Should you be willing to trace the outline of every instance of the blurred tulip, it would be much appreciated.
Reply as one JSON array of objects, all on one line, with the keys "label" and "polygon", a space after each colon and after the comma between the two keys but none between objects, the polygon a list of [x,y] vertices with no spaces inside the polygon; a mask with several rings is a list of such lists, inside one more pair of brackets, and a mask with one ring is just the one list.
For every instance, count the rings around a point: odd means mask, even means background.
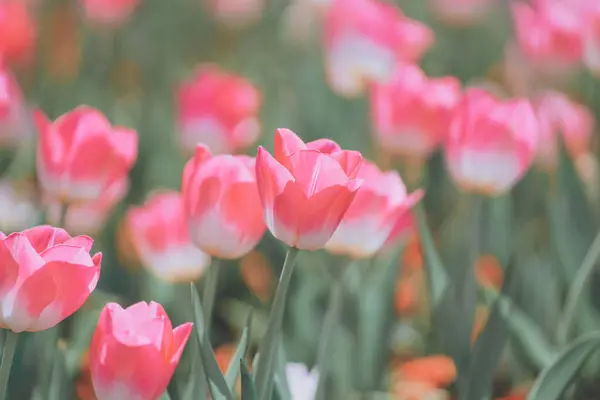
[{"label": "blurred tulip", "polygon": [[541,137],[539,145],[537,158],[542,167],[553,170],[558,165],[559,151],[559,141],[563,141],[570,156],[574,159],[591,151],[591,142],[595,127],[595,122],[591,110],[584,105],[574,102],[562,93],[548,91],[539,96],[536,102],[537,113],[541,128],[540,131]]},{"label": "blurred tulip", "polygon": [[378,0],[334,0],[328,9],[325,18],[324,46],[327,78],[333,91],[343,96],[352,97],[360,96],[369,82],[385,82],[392,78],[397,61],[410,62],[417,62],[431,46],[434,40],[432,30],[423,24],[404,16],[398,8]]},{"label": "blurred tulip", "polygon": [[423,195],[422,189],[407,195],[406,187],[396,171],[383,172],[374,164],[364,160],[356,177],[363,182],[354,199],[344,216],[337,229],[325,247],[330,252],[336,254],[346,254],[354,258],[367,258],[372,256],[381,249],[399,220],[406,215],[415,204],[419,202]]},{"label": "blurred tulip", "polygon": [[492,255],[482,255],[477,259],[475,267],[475,273],[477,281],[479,284],[485,287],[490,287],[498,290],[502,287],[504,276],[504,272],[497,258]]},{"label": "blurred tulip", "polygon": [[412,212],[408,212],[398,219],[395,224],[392,230],[388,236],[385,243],[384,243],[382,251],[386,251],[406,242],[407,242],[416,231],[416,222],[414,216]]},{"label": "blurred tulip", "polygon": [[70,203],[76,201],[88,201],[96,199],[114,183],[125,178],[137,158],[137,148],[138,138],[135,131],[121,127],[112,127],[108,120],[98,110],[85,106],[81,106],[58,118],[53,124],[40,111],[35,115],[39,133],[39,139],[37,159],[38,178],[45,191],[62,203]]},{"label": "blurred tulip", "polygon": [[267,257],[258,251],[251,251],[240,260],[240,273],[244,282],[252,294],[253,294],[262,301],[267,301],[271,293],[274,281],[273,270]]},{"label": "blurred tulip", "polygon": [[584,62],[586,66],[592,73],[598,77],[600,77],[600,3],[593,0],[589,0],[584,3],[584,13],[587,18],[586,22],[586,32],[584,50]]},{"label": "blurred tulip", "polygon": [[459,186],[466,190],[493,196],[507,192],[524,174],[531,164],[536,153],[540,134],[540,127],[532,105],[526,99],[515,99],[504,101],[496,99],[488,92],[481,89],[469,89],[453,114],[449,129],[449,136],[445,147],[447,165],[450,175]]},{"label": "blurred tulip", "polygon": [[0,66],[0,147],[11,147],[16,145],[24,139],[32,136],[32,130],[28,122],[27,106],[17,82],[8,70]]},{"label": "blurred tulip", "polygon": [[226,259],[238,259],[253,249],[261,239],[266,228],[264,222],[255,177],[255,161],[252,157],[227,155],[213,156],[205,145],[198,145],[194,156],[188,161],[183,172],[182,187],[183,205],[191,238],[195,245],[210,256]]},{"label": "blurred tulip", "polygon": [[287,363],[285,367],[286,379],[288,383],[292,400],[314,400],[317,391],[319,378],[319,373],[315,368],[309,371],[305,364],[298,363]]},{"label": "blurred tulip", "polygon": [[486,325],[488,321],[490,313],[490,308],[485,305],[478,305],[476,309],[471,336],[471,343],[474,344],[479,337]]},{"label": "blurred tulip", "polygon": [[224,344],[215,349],[215,358],[220,369],[223,374],[225,374],[230,363],[235,353],[236,346],[231,344]]},{"label": "blurred tulip", "polygon": [[425,285],[423,270],[411,271],[403,270],[401,276],[396,283],[394,299],[394,305],[397,313],[402,316],[408,316],[418,312],[421,304],[420,297],[424,293]]},{"label": "blurred tulip", "polygon": [[442,143],[445,138],[450,117],[453,110],[459,102],[461,93],[460,83],[455,77],[429,78],[416,65],[402,65],[397,68],[393,80],[388,83],[374,85],[371,95],[371,110],[374,126],[374,130],[380,147],[390,153],[421,158],[426,158]]},{"label": "blurred tulip", "polygon": [[138,399],[157,400],[164,393],[177,365],[192,330],[192,323],[186,323],[173,329],[171,322],[160,304],[153,302],[147,303],[141,302],[124,309],[116,303],[108,303],[101,313],[90,347],[90,364],[94,389],[98,400],[127,400]]},{"label": "blurred tulip", "polygon": [[48,47],[48,56],[43,58],[47,65],[48,73],[55,79],[65,82],[70,82],[76,78],[80,69],[82,47],[81,44],[82,39],[79,30],[79,24],[77,12],[70,3],[65,3],[52,8],[48,17],[49,32],[47,41]]},{"label": "blurred tulip", "polygon": [[72,233],[94,235],[100,232],[111,215],[115,207],[126,195],[129,187],[127,179],[123,178],[110,184],[102,194],[97,199],[83,202],[79,202],[68,205],[64,205],[52,198],[49,199],[49,203],[47,209],[47,215],[48,221],[52,224],[62,226]]},{"label": "blurred tulip", "polygon": [[454,363],[452,359],[443,355],[432,355],[408,361],[401,364],[396,371],[402,380],[415,383],[418,382],[430,384],[435,387],[445,387],[449,385],[456,379],[457,371]]},{"label": "blurred tulip", "polygon": [[436,388],[424,383],[416,383],[401,381],[394,383],[394,400],[451,400],[450,394],[447,391]]},{"label": "blurred tulip", "polygon": [[582,60],[584,49],[585,27],[580,7],[575,4],[577,2],[554,0],[535,0],[531,2],[515,2],[511,3],[512,12],[517,40],[521,51],[536,67],[541,72],[553,75],[561,75],[579,66]]},{"label": "blurred tulip", "polygon": [[80,308],[94,289],[99,278],[101,258],[101,253],[90,256],[93,241],[90,237],[78,236],[73,238],[63,229],[46,226],[40,226],[20,232],[8,235],[0,234],[0,261],[3,266],[2,274],[0,327],[10,329],[15,332],[29,331],[34,332],[48,329],[56,325]]},{"label": "blurred tulip", "polygon": [[324,16],[328,5],[329,0],[292,0],[285,10],[283,17],[283,34],[289,41],[297,43],[304,44],[317,37],[320,33]]},{"label": "blurred tulip", "polygon": [[450,25],[467,26],[482,22],[490,13],[497,4],[498,0],[429,0],[430,6],[434,14],[441,20]]},{"label": "blurred tulip", "polygon": [[204,0],[205,7],[218,21],[231,28],[243,28],[258,22],[262,16],[263,10],[266,4],[266,0]]},{"label": "blurred tulip", "polygon": [[130,208],[126,215],[127,222],[131,230],[133,244],[143,265],[159,278],[169,282],[187,282],[194,281],[200,277],[211,262],[210,256],[204,253],[193,244],[189,236],[187,223],[180,194],[176,192],[155,193],[143,206]]},{"label": "blurred tulip", "polygon": [[25,182],[11,182],[7,180],[0,180],[0,230],[6,232],[10,233],[26,229],[35,225],[40,222],[42,211],[36,201],[35,185]]},{"label": "blurred tulip", "polygon": [[531,384],[529,383],[530,384],[523,385],[512,390],[510,392],[508,395],[499,398],[496,400],[526,400],[528,394],[530,390]]},{"label": "blurred tulip", "polygon": [[344,151],[333,141],[322,139],[306,144],[294,133],[287,129],[277,129],[275,136],[275,146],[274,157],[261,146],[258,150],[256,165],[256,173],[261,202],[267,226],[275,237],[289,246],[309,250],[322,249],[334,233],[355,197],[362,182],[356,178],[362,163],[362,156],[357,151]]},{"label": "blurred tulip", "polygon": [[80,0],[86,19],[93,24],[105,27],[114,27],[123,24],[133,13],[140,2],[140,0]]},{"label": "blurred tulip", "polygon": [[14,0],[0,1],[0,62],[24,61],[31,57],[35,48],[36,32],[35,24],[28,10],[26,2]]},{"label": "blurred tulip", "polygon": [[178,111],[179,137],[182,146],[187,152],[192,152],[197,144],[205,144],[214,154],[231,153],[237,152],[255,143],[259,136],[261,127],[258,119],[261,103],[260,91],[244,78],[226,73],[213,66],[203,66],[198,69],[192,80],[182,85],[177,96]]}]

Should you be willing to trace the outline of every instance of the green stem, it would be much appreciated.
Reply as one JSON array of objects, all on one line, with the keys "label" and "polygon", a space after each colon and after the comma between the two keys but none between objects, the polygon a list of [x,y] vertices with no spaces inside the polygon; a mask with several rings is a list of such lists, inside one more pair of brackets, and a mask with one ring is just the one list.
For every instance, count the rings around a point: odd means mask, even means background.
[{"label": "green stem", "polygon": [[205,325],[205,333],[210,339],[210,331],[215,300],[218,283],[220,264],[220,260],[213,257],[213,261],[207,270],[204,278],[202,298],[202,304],[204,309]]},{"label": "green stem", "polygon": [[6,337],[2,353],[2,358],[0,364],[0,400],[4,400],[6,397],[7,388],[13,360],[18,339],[18,334],[10,330],[6,330]]},{"label": "green stem", "polygon": [[317,391],[315,399],[325,399],[325,391],[326,375],[329,367],[329,363],[331,352],[330,348],[332,344],[332,340],[335,329],[339,322],[342,309],[342,283],[338,280],[333,282],[330,294],[326,313],[324,318],[323,327],[321,333],[321,337],[318,346],[317,361],[316,365],[320,375]]},{"label": "green stem", "polygon": [[568,291],[563,313],[558,323],[556,340],[559,345],[565,345],[568,340],[571,326],[578,304],[579,299],[586,285],[594,270],[597,261],[600,256],[600,232],[598,232],[573,280]]},{"label": "green stem", "polygon": [[300,250],[290,247],[287,251],[284,263],[276,290],[265,334],[259,348],[259,358],[256,369],[256,385],[259,396],[258,400],[269,400],[273,391],[273,379],[275,359],[279,343],[287,294],[293,273],[296,258]]}]

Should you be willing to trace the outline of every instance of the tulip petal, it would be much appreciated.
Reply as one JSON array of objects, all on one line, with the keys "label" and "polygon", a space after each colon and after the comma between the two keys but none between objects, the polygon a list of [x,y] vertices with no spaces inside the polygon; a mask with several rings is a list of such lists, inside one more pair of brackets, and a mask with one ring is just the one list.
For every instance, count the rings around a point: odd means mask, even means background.
[{"label": "tulip petal", "polygon": [[306,144],[291,130],[284,128],[276,129],[274,140],[274,156],[277,161],[282,164],[285,165],[287,157],[292,154],[302,150],[306,150],[307,148]]},{"label": "tulip petal", "polygon": [[43,225],[22,231],[22,234],[26,236],[36,252],[40,253],[52,246],[64,243],[72,238],[70,236],[63,228],[57,228],[47,225]]},{"label": "tulip petal", "polygon": [[313,150],[304,150],[293,154],[288,157],[289,169],[294,177],[295,181],[303,190],[306,197],[310,197],[333,184],[338,184],[348,182],[348,176],[338,161],[332,156]]},{"label": "tulip petal", "polygon": [[339,151],[331,154],[331,156],[338,161],[338,162],[349,178],[354,179],[356,178],[360,170],[363,160],[361,153],[357,151]]}]

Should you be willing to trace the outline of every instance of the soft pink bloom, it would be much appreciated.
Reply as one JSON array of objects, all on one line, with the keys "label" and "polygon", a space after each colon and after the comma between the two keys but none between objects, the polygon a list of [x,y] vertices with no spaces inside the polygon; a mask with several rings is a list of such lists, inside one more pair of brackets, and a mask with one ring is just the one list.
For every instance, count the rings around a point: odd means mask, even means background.
[{"label": "soft pink bloom", "polygon": [[535,65],[538,70],[551,75],[562,74],[578,67],[581,63],[584,52],[585,26],[584,20],[580,7],[571,1],[549,0],[535,0],[530,4],[523,2],[515,2],[511,3],[513,17],[519,49],[528,60]]},{"label": "soft pink bloom", "polygon": [[26,61],[30,59],[35,49],[36,39],[36,23],[32,17],[27,3],[23,1],[0,1],[0,62]]},{"label": "soft pink bloom", "polygon": [[79,309],[84,303],[96,286],[99,276],[102,257],[100,253],[90,256],[93,240],[85,236],[72,237],[62,229],[49,226],[39,226],[22,232],[13,233],[7,236],[0,232],[0,263],[2,267],[0,274],[0,327],[10,329],[15,332],[29,331],[34,332],[48,329],[56,325]]},{"label": "soft pink bloom", "polygon": [[488,17],[490,13],[497,4],[498,0],[430,0],[429,2],[432,10],[440,19],[449,24],[462,26],[467,25],[471,25],[482,21]]},{"label": "soft pink bloom", "polygon": [[446,136],[449,119],[452,112],[460,100],[461,92],[460,83],[455,77],[429,78],[416,66],[412,65],[400,65],[396,71],[393,80],[386,84],[374,85],[371,94],[371,112],[376,136],[381,147],[391,153],[420,157],[426,157],[440,145]]},{"label": "soft pink bloom", "polygon": [[179,137],[182,147],[189,152],[193,152],[197,144],[202,143],[209,147],[214,154],[233,153],[241,150],[255,143],[259,136],[261,128],[259,120],[259,113],[262,101],[260,91],[249,81],[242,77],[226,73],[213,66],[201,66],[190,81],[183,84],[180,88],[177,96],[178,118],[178,129]]},{"label": "soft pink bloom", "polygon": [[330,86],[338,94],[351,97],[361,95],[369,82],[385,82],[392,77],[396,64],[400,60],[406,62],[417,62],[433,43],[433,31],[422,23],[405,17],[400,10],[392,5],[379,0],[334,0],[325,17],[325,35],[324,39],[326,72]]},{"label": "soft pink bloom", "polygon": [[98,400],[158,400],[165,391],[172,377],[192,330],[193,323],[185,323],[173,329],[171,321],[160,304],[153,302],[139,302],[125,309],[115,303],[107,304],[101,314],[91,344],[89,353],[91,375],[95,394]]},{"label": "soft pink bloom", "polygon": [[590,151],[591,141],[595,128],[594,118],[588,107],[570,100],[566,95],[558,92],[545,92],[536,100],[536,107],[541,129],[540,134],[541,136],[538,149],[538,160],[544,168],[553,168],[557,165],[559,153],[559,136],[564,142],[567,150],[574,159]]},{"label": "soft pink bloom", "polygon": [[422,198],[423,192],[419,190],[411,194],[407,194],[406,187],[396,171],[382,172],[374,163],[364,161],[357,175],[363,182],[355,197],[334,234],[327,243],[325,248],[332,253],[349,255],[355,258],[364,258],[371,257],[381,249],[399,220],[406,215],[415,204]]},{"label": "soft pink bloom", "polygon": [[110,184],[102,194],[96,199],[88,201],[74,203],[67,205],[62,204],[53,197],[48,198],[47,211],[48,221],[56,225],[60,225],[60,220],[63,207],[66,207],[64,218],[64,226],[68,231],[79,234],[95,235],[102,229],[107,221],[110,217],[116,205],[121,202],[126,195],[129,188],[128,180],[124,178]]},{"label": "soft pink bloom", "polygon": [[131,233],[132,240],[142,264],[159,278],[169,282],[193,281],[200,277],[204,271],[210,264],[210,257],[195,246],[190,239],[187,222],[184,212],[182,199],[178,192],[156,192],[143,206],[130,208],[125,216]]},{"label": "soft pink bloom", "polygon": [[85,106],[81,106],[60,117],[53,123],[39,111],[36,116],[39,137],[37,160],[38,179],[47,193],[62,202],[87,201],[96,199],[114,183],[125,178],[136,161],[138,137],[135,131],[121,127],[112,127],[110,123],[98,110]]},{"label": "soft pink bloom", "polygon": [[28,123],[27,106],[17,82],[7,69],[0,65],[0,146],[11,146],[19,143],[22,139],[31,135],[31,129]]},{"label": "soft pink bloom", "polygon": [[255,158],[241,155],[237,156],[227,155],[213,156],[205,145],[198,145],[194,156],[188,161],[183,172],[182,187],[183,204],[191,239],[197,247],[211,256],[227,259],[238,259],[253,249],[261,239],[266,228],[264,222],[255,177]]},{"label": "soft pink bloom", "polygon": [[287,129],[278,129],[275,135],[274,157],[263,148],[259,146],[256,164],[256,172],[258,188],[267,226],[275,237],[289,246],[301,249],[316,250],[324,247],[334,233],[360,188],[361,181],[356,179],[362,160],[360,153],[355,151],[343,151],[334,141],[322,139],[305,144],[296,134]]},{"label": "soft pink bloom", "polygon": [[586,19],[586,31],[584,51],[584,63],[589,70],[597,76],[600,76],[600,3],[594,0],[587,0],[582,6]]},{"label": "soft pink bloom", "polygon": [[204,3],[209,12],[219,21],[225,25],[234,28],[243,28],[255,23],[261,18],[264,8],[266,4],[266,0],[204,0]]},{"label": "soft pink bloom", "polygon": [[135,10],[140,2],[140,0],[80,0],[83,7],[84,13],[87,20],[95,24],[105,26],[115,26],[124,23],[131,15]]},{"label": "soft pink bloom", "polygon": [[448,171],[457,184],[466,190],[489,195],[498,195],[508,191],[524,174],[530,166],[536,154],[540,133],[540,127],[534,110],[530,102],[524,99],[499,100],[483,89],[469,89],[465,94],[461,103],[455,111],[449,127],[449,134],[445,149]]},{"label": "soft pink bloom", "polygon": [[394,248],[398,245],[407,242],[414,233],[417,231],[415,215],[411,212],[407,212],[402,215],[396,222],[386,241],[383,246],[382,251],[385,251]]}]

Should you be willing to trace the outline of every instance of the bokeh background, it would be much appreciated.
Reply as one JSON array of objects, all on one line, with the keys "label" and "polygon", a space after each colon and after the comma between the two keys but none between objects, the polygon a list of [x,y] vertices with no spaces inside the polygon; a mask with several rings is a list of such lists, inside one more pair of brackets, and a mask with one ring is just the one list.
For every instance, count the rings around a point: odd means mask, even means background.
[{"label": "bokeh background", "polygon": [[[423,166],[388,154],[375,143],[368,95],[348,99],[333,92],[326,80],[323,57],[322,20],[325,6],[309,0],[231,0],[234,19],[218,13],[214,2],[198,0],[141,0],[127,18],[112,25],[94,23],[75,0],[30,0],[26,5],[28,16],[0,17],[0,46],[13,46],[15,54],[4,66],[14,74],[24,94],[28,117],[37,107],[53,119],[84,103],[100,109],[111,122],[138,130],[139,152],[125,199],[96,216],[101,221],[91,227],[77,225],[91,215],[67,221],[67,231],[92,235],[104,256],[100,284],[86,305],[61,328],[23,338],[11,380],[11,398],[93,399],[86,370],[86,350],[101,307],[110,300],[126,305],[142,299],[162,302],[176,325],[191,318],[188,285],[160,281],[141,266],[122,220],[129,207],[141,204],[157,189],[180,190],[182,168],[189,155],[182,153],[177,134],[176,92],[201,63],[213,63],[223,70],[248,78],[261,92],[259,144],[271,149],[276,128],[288,127],[305,139],[332,138],[345,148],[357,150],[386,169],[399,169],[409,189],[425,188],[424,204],[432,232],[450,278],[460,293],[479,286],[479,297],[465,309],[449,307],[440,312],[449,318],[432,319],[433,310],[428,301],[427,271],[416,229],[408,228],[401,244],[366,262],[335,258],[323,252],[300,254],[286,310],[284,338],[286,359],[312,366],[318,358],[320,336],[332,283],[339,278],[338,270],[347,270],[341,322],[326,356],[330,360],[329,399],[363,398],[442,399],[456,392],[455,375],[441,359],[416,374],[415,382],[426,381],[430,397],[401,397],[412,381],[400,372],[405,362],[431,355],[450,355],[471,329],[474,342],[488,322],[496,324],[491,342],[472,349],[483,360],[499,358],[496,366],[483,363],[465,379],[493,381],[493,399],[522,399],[536,376],[563,345],[556,335],[566,293],[598,231],[599,177],[597,171],[596,132],[583,158],[577,159],[561,153],[559,165],[550,171],[532,168],[509,194],[485,201],[480,234],[472,235],[470,198],[459,191],[447,175],[442,152],[437,150]],[[508,1],[498,0],[481,21],[457,26],[444,19],[427,0],[395,1],[407,16],[427,24],[435,33],[435,43],[419,64],[428,76],[456,76],[464,86],[479,85],[504,94],[526,96],[539,81],[526,74],[528,66],[510,64],[509,50],[515,36]],[[270,302],[286,249],[267,232],[257,249],[237,262],[221,262],[211,338],[218,360],[226,366],[249,311],[253,310],[252,350],[264,331]],[[7,233],[57,219],[35,182],[35,124],[27,117],[19,146],[4,146],[0,160],[0,229]],[[544,87],[555,87],[588,107],[595,118],[600,111],[599,80],[583,67],[565,81],[544,81]],[[600,328],[598,277],[593,274],[581,298],[571,337]],[[592,357],[569,394],[577,399],[600,399],[597,377],[600,360]],[[190,355],[186,353],[171,386],[171,397],[178,399],[186,380]],[[495,292],[507,278],[502,293],[512,300],[510,311],[502,313],[492,307]],[[58,350],[44,344],[59,336]],[[48,382],[58,382],[47,395]],[[435,370],[450,377],[435,378]],[[469,250],[478,242],[476,255]],[[254,144],[247,153],[255,156]]]}]

